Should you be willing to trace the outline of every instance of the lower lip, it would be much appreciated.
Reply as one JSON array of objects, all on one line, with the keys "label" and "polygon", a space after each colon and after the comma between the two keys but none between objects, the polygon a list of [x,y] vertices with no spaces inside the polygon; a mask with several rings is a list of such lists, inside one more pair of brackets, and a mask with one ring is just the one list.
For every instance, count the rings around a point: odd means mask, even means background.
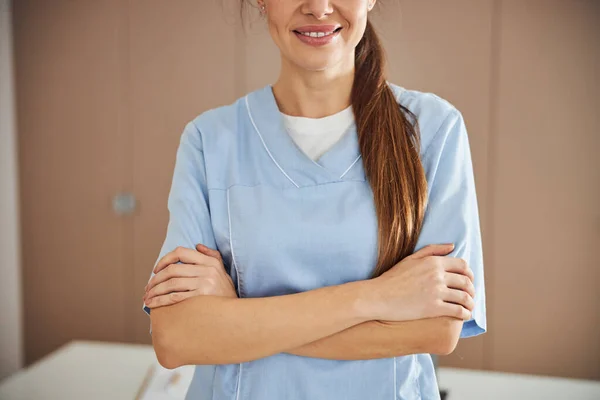
[{"label": "lower lip", "polygon": [[304,43],[313,46],[318,47],[326,45],[330,43],[335,40],[338,36],[341,30],[326,36],[318,37],[305,36],[305,35],[295,32],[293,33]]}]

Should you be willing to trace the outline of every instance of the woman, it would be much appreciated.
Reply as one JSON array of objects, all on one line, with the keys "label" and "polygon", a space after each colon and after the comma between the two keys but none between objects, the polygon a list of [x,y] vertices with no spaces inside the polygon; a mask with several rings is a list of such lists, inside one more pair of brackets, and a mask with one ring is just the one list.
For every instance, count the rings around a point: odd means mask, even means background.
[{"label": "woman", "polygon": [[434,95],[404,89],[384,81],[382,48],[367,18],[377,0],[262,0],[258,4],[281,55],[282,64],[279,80],[230,104],[203,113],[187,124],[181,137],[169,200],[170,219],[166,239],[146,289],[143,308],[150,314],[153,343],[158,359],[166,367],[197,365],[187,399],[238,400],[439,399],[431,354],[449,354],[460,338],[484,333],[486,326],[481,239],[470,151],[463,117],[450,103]]}]

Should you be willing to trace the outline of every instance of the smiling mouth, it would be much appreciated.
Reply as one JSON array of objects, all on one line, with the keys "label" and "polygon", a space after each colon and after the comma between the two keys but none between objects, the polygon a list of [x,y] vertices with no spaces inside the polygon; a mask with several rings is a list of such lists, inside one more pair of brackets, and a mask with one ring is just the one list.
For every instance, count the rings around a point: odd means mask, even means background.
[{"label": "smiling mouth", "polygon": [[317,38],[323,37],[330,36],[342,30],[342,27],[341,27],[329,32],[301,32],[297,30],[294,30],[295,33],[303,36]]}]

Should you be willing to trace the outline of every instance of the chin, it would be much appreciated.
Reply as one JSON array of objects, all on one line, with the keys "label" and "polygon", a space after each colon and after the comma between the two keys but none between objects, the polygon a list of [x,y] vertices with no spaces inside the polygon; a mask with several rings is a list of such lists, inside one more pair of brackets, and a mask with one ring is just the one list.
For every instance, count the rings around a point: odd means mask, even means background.
[{"label": "chin", "polygon": [[327,69],[330,65],[329,63],[312,63],[310,64],[305,63],[301,64],[298,64],[298,66],[305,70],[307,70],[313,72],[323,71]]},{"label": "chin", "polygon": [[322,57],[309,59],[307,56],[306,58],[302,58],[295,60],[295,64],[302,69],[315,72],[319,71],[323,71],[337,64],[340,60],[329,57],[324,58]]}]

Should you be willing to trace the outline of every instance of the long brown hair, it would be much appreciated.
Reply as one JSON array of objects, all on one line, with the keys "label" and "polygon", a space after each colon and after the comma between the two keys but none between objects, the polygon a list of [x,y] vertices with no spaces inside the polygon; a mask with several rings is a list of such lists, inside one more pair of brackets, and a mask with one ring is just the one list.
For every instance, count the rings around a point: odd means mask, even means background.
[{"label": "long brown hair", "polygon": [[[413,253],[421,230],[427,201],[427,183],[423,167],[420,160],[420,138],[417,119],[411,111],[398,103],[385,78],[385,60],[383,48],[372,25],[368,20],[364,35],[355,50],[355,76],[351,96],[352,107],[356,123],[360,150],[367,179],[373,192],[378,224],[378,261],[372,275],[373,277],[381,275],[407,256]],[[240,0],[242,7],[242,22],[244,7],[247,0]]]},{"label": "long brown hair", "polygon": [[413,253],[421,230],[427,201],[427,183],[420,157],[420,138],[417,118],[411,111],[398,103],[391,88],[387,84],[384,71],[385,63],[384,53],[379,39],[371,23],[368,20],[364,35],[355,50],[355,76],[351,97],[365,173],[373,192],[378,222],[378,260],[373,276],[378,276],[388,270],[405,257]]}]

